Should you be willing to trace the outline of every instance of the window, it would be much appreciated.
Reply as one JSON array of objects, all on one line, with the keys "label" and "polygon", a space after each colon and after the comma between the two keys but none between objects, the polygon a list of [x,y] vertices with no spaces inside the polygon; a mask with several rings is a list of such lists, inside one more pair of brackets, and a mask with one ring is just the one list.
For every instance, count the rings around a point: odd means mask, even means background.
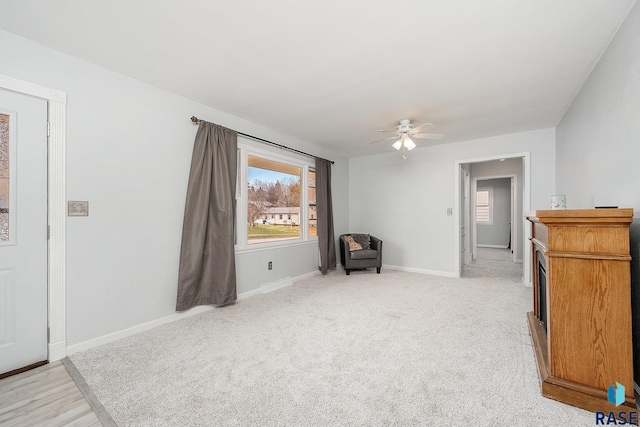
[{"label": "window", "polygon": [[315,174],[315,170],[309,170],[308,175],[308,207],[309,211],[308,232],[309,236],[317,236],[317,219],[316,196],[316,189]]},{"label": "window", "polygon": [[10,222],[9,214],[10,210],[10,196],[14,196],[9,192],[10,182],[10,116],[5,114],[0,114],[0,242],[5,242],[9,243],[10,237],[10,226],[14,226]]},{"label": "window", "polygon": [[[239,141],[240,170],[238,188],[247,190],[238,194],[236,218],[238,224],[242,224],[241,218],[246,218],[246,227],[237,227],[236,249],[241,251],[257,248],[293,244],[315,239],[315,224],[317,216],[315,214],[315,190],[313,194],[313,203],[310,202],[309,186],[304,185],[304,177],[313,174],[311,162],[302,160],[279,153],[274,153],[246,145]],[[309,211],[314,208],[314,219],[310,220]],[[313,227],[314,233],[308,232]]]},{"label": "window", "polygon": [[491,186],[486,188],[478,188],[476,195],[476,221],[478,224],[491,225],[492,223],[493,205],[492,190]]}]

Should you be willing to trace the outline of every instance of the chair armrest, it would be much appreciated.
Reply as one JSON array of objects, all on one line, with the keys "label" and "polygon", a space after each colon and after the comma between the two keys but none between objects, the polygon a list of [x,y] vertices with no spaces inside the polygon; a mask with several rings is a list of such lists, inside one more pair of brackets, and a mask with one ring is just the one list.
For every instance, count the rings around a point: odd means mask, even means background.
[{"label": "chair armrest", "polygon": [[346,266],[346,262],[349,257],[349,249],[348,244],[344,238],[345,235],[340,235],[339,238],[340,253],[341,261],[342,266]]},{"label": "chair armrest", "polygon": [[382,251],[382,245],[383,241],[373,236],[370,236],[370,248],[376,250],[380,252]]}]

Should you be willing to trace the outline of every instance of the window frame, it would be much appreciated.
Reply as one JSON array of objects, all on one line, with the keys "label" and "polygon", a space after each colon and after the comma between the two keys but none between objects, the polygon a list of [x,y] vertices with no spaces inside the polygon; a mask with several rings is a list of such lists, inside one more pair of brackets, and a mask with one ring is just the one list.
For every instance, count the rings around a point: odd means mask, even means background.
[{"label": "window frame", "polygon": [[[301,158],[294,154],[277,153],[256,147],[245,142],[239,136],[238,143],[238,155],[239,163],[236,200],[236,232],[235,253],[251,252],[313,243],[318,241],[317,236],[309,236],[308,191],[308,174],[310,170],[315,170],[315,160]],[[248,174],[248,156],[259,157],[263,159],[286,164],[301,168],[301,185],[300,228],[300,237],[268,242],[259,242],[248,244],[248,232],[245,221],[238,221],[242,218],[247,218]]]},{"label": "window frame", "polygon": [[[475,221],[477,225],[493,225],[493,187],[479,187],[476,189],[475,202]],[[487,205],[488,213],[488,221],[482,221],[478,220],[477,209],[478,211],[478,198],[477,196],[479,192],[484,192],[485,190],[488,194],[488,201]]]}]

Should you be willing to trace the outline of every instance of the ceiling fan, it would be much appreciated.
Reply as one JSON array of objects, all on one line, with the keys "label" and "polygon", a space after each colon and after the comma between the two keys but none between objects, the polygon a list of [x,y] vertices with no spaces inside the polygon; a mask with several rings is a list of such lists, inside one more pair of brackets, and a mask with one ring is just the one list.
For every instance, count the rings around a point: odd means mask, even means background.
[{"label": "ceiling fan", "polygon": [[429,123],[425,123],[418,126],[414,126],[409,119],[402,119],[397,127],[396,125],[396,130],[390,131],[382,129],[377,130],[377,132],[384,133],[391,133],[395,135],[383,139],[371,142],[371,144],[389,140],[396,140],[392,145],[396,150],[405,152],[414,149],[416,145],[413,139],[429,139],[434,140],[441,139],[445,136],[442,134],[436,134],[420,133],[421,130],[433,127],[433,125]]}]

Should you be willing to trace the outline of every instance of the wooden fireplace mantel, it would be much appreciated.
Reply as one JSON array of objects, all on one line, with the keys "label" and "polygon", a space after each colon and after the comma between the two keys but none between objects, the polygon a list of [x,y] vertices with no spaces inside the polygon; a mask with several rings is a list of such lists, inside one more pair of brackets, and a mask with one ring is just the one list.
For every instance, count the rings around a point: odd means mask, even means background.
[{"label": "wooden fireplace mantel", "polygon": [[[633,219],[633,209],[538,210],[524,215],[532,224],[532,270],[534,297],[534,310],[527,315],[540,375],[543,396],[592,411],[606,411],[636,410],[634,395],[631,326],[631,304],[629,227]],[[617,382],[625,387],[625,402],[617,408],[607,400],[607,388]]]}]

